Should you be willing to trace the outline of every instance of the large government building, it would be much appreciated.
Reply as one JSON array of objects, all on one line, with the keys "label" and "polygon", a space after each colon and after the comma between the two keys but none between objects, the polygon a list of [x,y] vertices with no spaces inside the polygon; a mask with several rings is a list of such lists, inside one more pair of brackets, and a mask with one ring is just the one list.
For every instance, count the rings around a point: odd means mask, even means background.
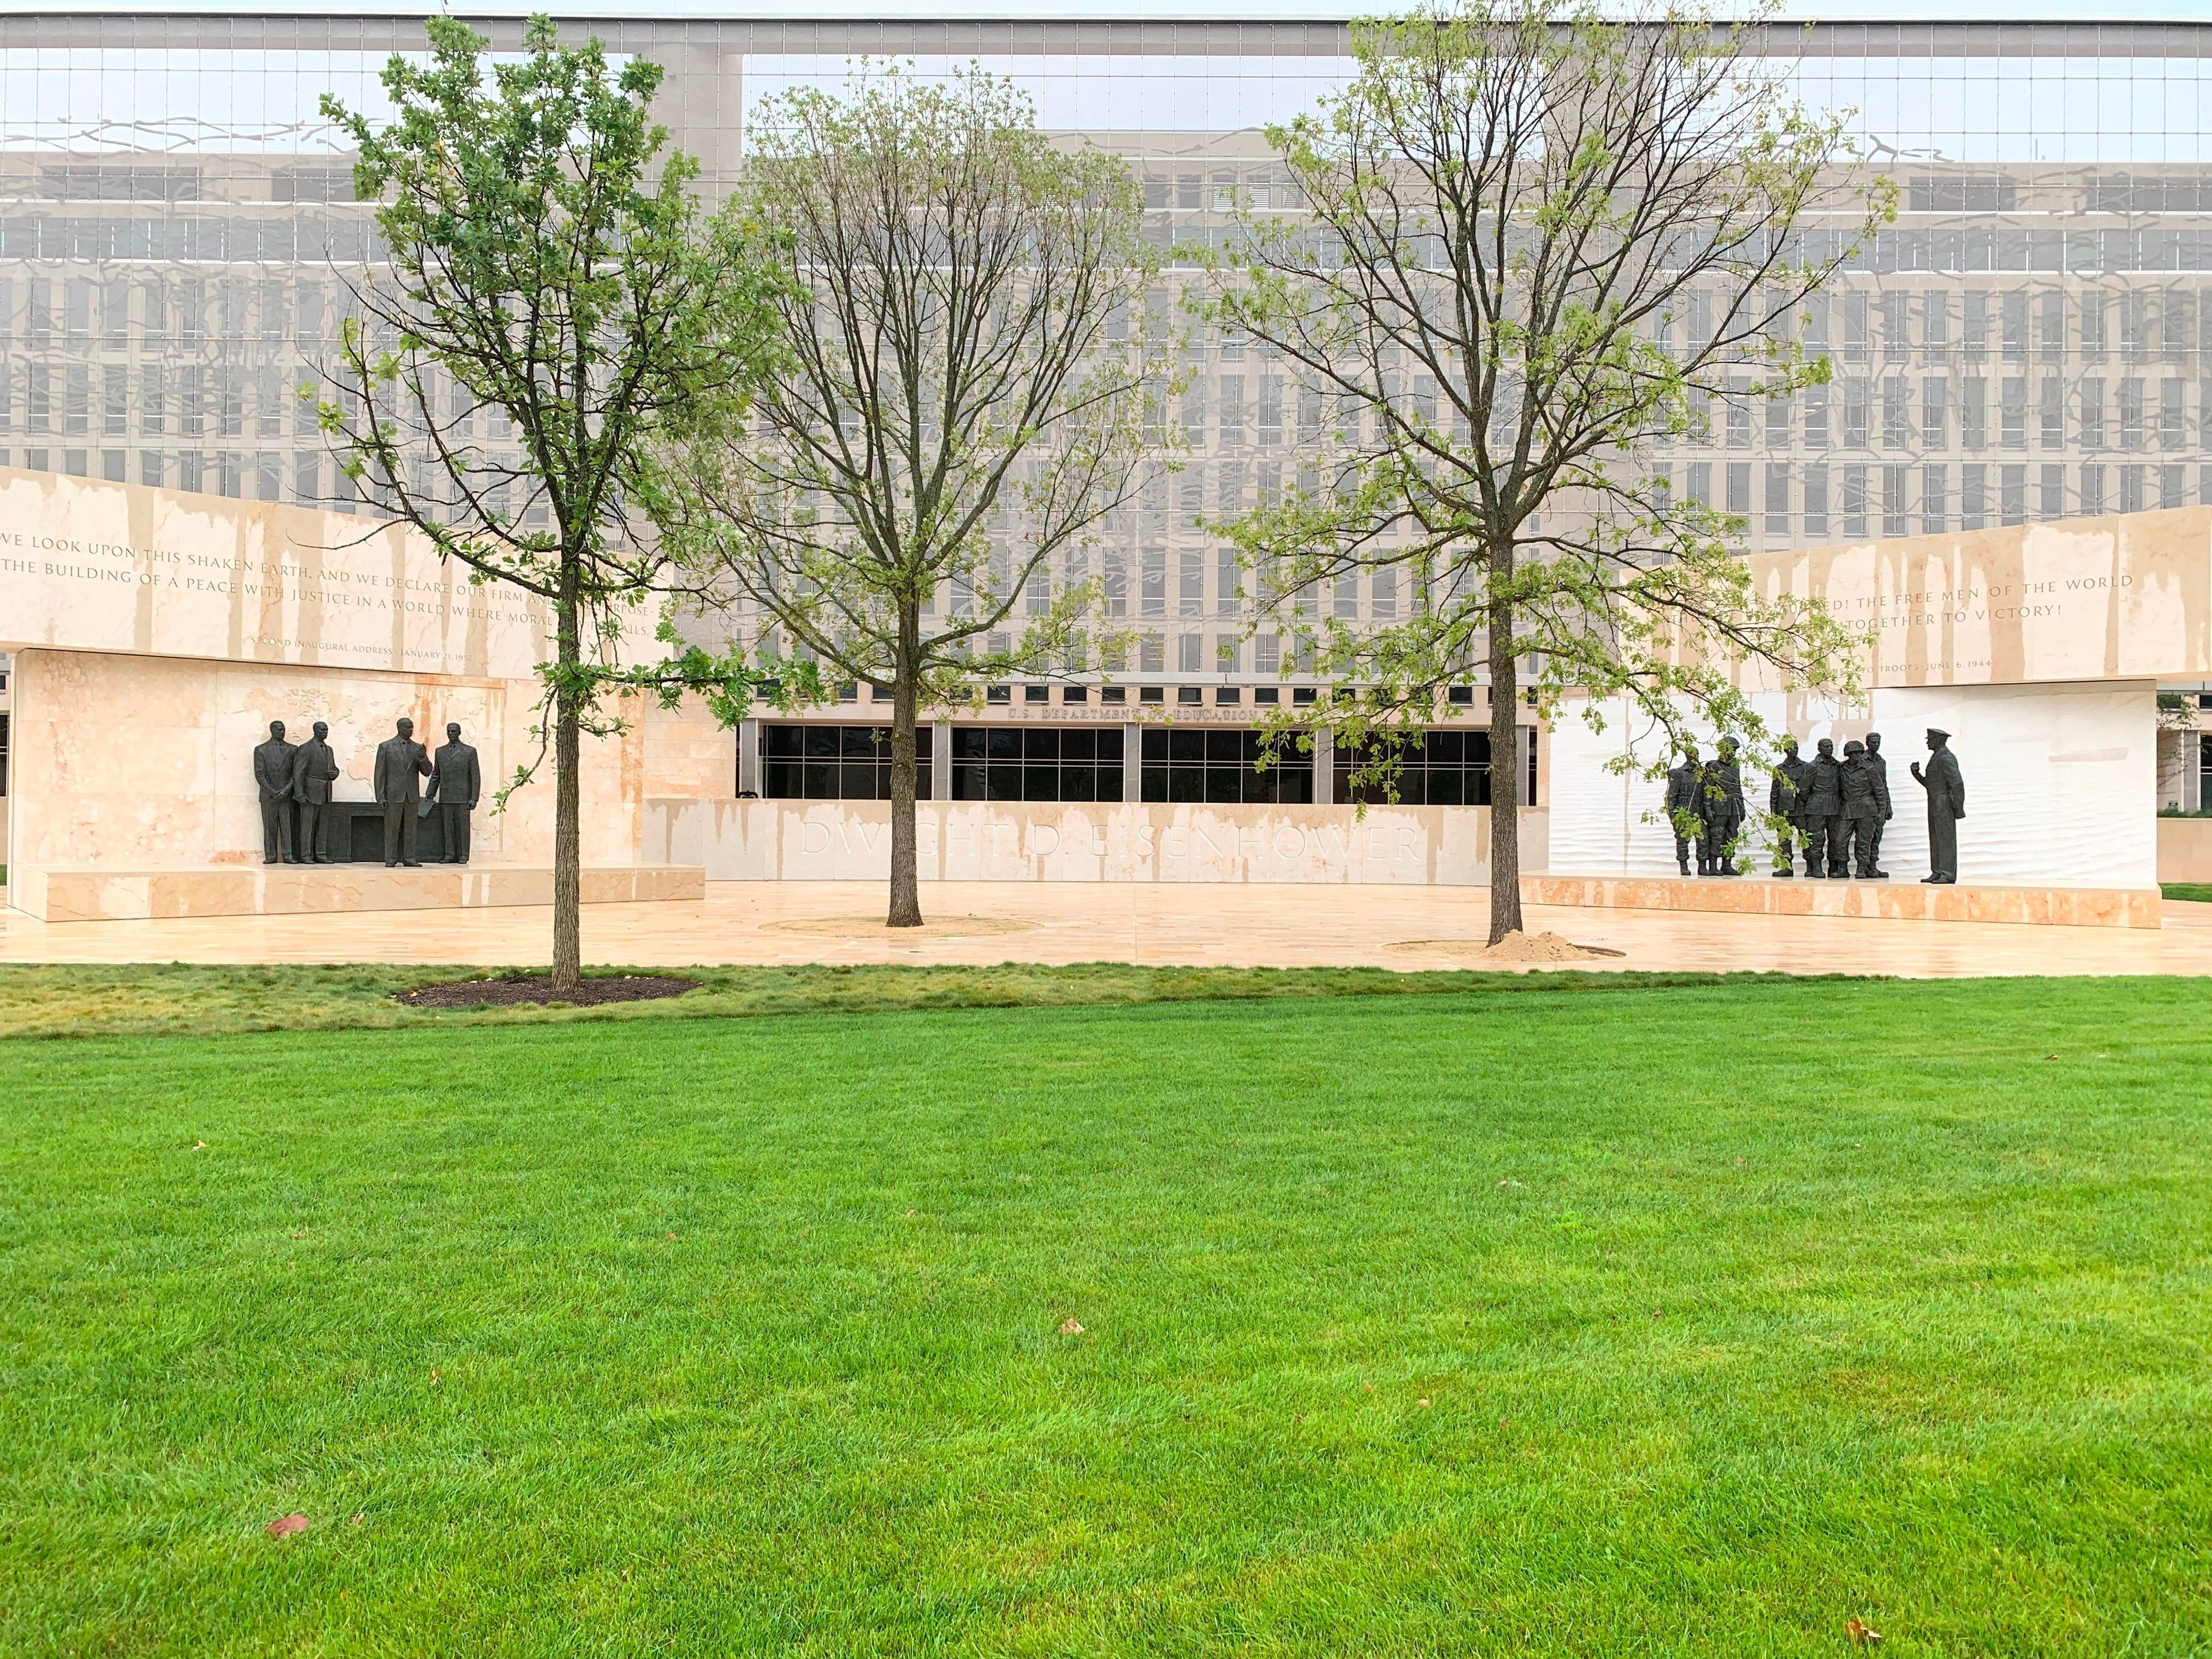
[{"label": "large government building", "polygon": [[[1747,515],[1753,554],[2212,505],[2212,23],[2185,21],[2191,8],[2069,7],[2059,21],[1952,21],[1926,5],[1799,9],[1765,39],[1814,107],[1845,111],[1874,162],[1899,185],[1900,211],[1812,311],[1806,338],[1833,360],[1833,383],[1790,400],[1737,408],[1666,460],[1678,491]],[[326,91],[375,114],[381,64],[423,44],[419,13],[300,5],[242,14],[189,5],[0,16],[0,465],[40,473],[258,501],[360,512],[295,390],[331,348],[349,272],[379,257],[372,206],[356,201],[343,138],[317,111]],[[1344,12],[1306,5],[1047,6],[933,19],[912,4],[853,9],[690,4],[659,12],[641,1],[562,19],[667,70],[658,112],[715,192],[743,162],[749,109],[783,88],[836,82],[860,55],[910,59],[926,75],[976,60],[1030,91],[1044,123],[1121,153],[1142,177],[1152,233],[1164,246],[1204,241],[1225,226],[1231,194],[1295,213],[1261,128],[1310,107],[1348,73]],[[1254,501],[1295,470],[1321,416],[1273,363],[1234,338],[1197,341],[1178,413],[1193,459],[1119,518],[1104,558],[1109,609],[1137,635],[1136,653],[1111,683],[1011,683],[931,729],[927,793],[941,800],[1329,803],[1347,798],[1332,756],[1256,772],[1251,730],[1260,713],[1313,695],[1279,635],[1249,616],[1235,559],[1192,521]],[[747,726],[731,760],[736,796],[872,800],[888,791],[867,686],[842,708]],[[1492,786],[1479,720],[1443,720],[1401,785],[1407,805],[1457,807],[1486,801]],[[1413,599],[1385,574],[1318,596],[1325,614],[1356,623],[1394,617]],[[1548,735],[1517,786],[1533,805],[1546,793]],[[2201,799],[2194,746],[2172,782],[2174,799]],[[1453,690],[1455,713],[1482,713],[1480,684]],[[478,21],[500,43],[520,39],[513,14]],[[1841,228],[1808,225],[1814,252]]]}]

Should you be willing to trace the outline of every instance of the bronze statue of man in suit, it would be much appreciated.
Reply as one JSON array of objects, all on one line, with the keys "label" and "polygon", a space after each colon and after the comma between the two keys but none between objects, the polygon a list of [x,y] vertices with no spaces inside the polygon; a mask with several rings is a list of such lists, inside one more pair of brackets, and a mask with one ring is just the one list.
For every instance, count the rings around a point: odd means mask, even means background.
[{"label": "bronze statue of man in suit", "polygon": [[252,757],[264,836],[264,864],[299,862],[294,842],[293,781],[297,747],[286,740],[283,722],[270,721],[269,739],[254,749]]},{"label": "bronze statue of man in suit", "polygon": [[477,750],[462,741],[462,727],[456,722],[447,726],[447,742],[434,752],[431,791],[437,801],[441,815],[445,862],[466,865],[470,855],[470,815],[478,802],[481,780]]},{"label": "bronze statue of man in suit", "polygon": [[299,856],[301,862],[329,863],[332,861],[328,854],[328,810],[331,783],[340,774],[327,739],[329,728],[325,721],[314,722],[312,740],[297,747],[290,795],[297,804]]},{"label": "bronze statue of man in suit", "polygon": [[385,867],[421,867],[416,855],[417,809],[420,799],[419,777],[428,776],[432,769],[425,747],[414,740],[411,719],[402,717],[397,720],[395,736],[378,745],[374,767],[374,797],[384,810]]},{"label": "bronze statue of man in suit", "polygon": [[1964,784],[1956,757],[1947,747],[1950,733],[1936,728],[1928,728],[1925,739],[1930,754],[1924,775],[1920,763],[1911,763],[1911,777],[1927,791],[1930,874],[1923,878],[1923,884],[1954,884],[1957,879],[1958,858],[1956,822],[1964,817]]}]

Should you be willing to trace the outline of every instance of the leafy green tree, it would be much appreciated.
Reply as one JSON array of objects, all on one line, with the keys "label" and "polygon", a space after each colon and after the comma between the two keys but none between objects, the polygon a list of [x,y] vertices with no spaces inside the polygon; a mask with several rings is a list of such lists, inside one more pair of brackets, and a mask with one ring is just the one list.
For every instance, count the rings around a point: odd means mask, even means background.
[{"label": "leafy green tree", "polygon": [[1519,929],[1520,715],[1525,693],[1549,710],[1571,687],[1601,699],[1623,694],[1673,734],[1696,714],[1747,733],[1759,729],[1737,683],[1748,659],[1796,684],[1843,684],[1851,674],[1847,631],[1811,605],[1760,598],[1734,550],[1743,523],[1675,492],[1654,459],[1731,399],[1782,397],[1828,376],[1793,337],[1792,319],[1891,205],[1886,186],[1856,174],[1840,122],[1808,116],[1790,93],[1785,65],[1757,54],[1772,38],[1675,11],[1632,18],[1590,6],[1568,15],[1538,0],[1470,0],[1354,27],[1355,76],[1317,112],[1268,131],[1309,210],[1296,218],[1248,213],[1212,308],[1282,359],[1316,413],[1303,487],[1223,529],[1237,540],[1279,598],[1379,568],[1412,574],[1413,615],[1364,632],[1316,624],[1324,668],[1347,683],[1320,719],[1387,778],[1395,739],[1432,716],[1443,685],[1486,665],[1490,690],[1492,939]]},{"label": "leafy green tree", "polygon": [[[772,283],[738,234],[702,238],[691,183],[698,171],[649,115],[662,70],[640,58],[611,66],[599,40],[563,47],[550,19],[532,17],[516,59],[490,61],[486,40],[450,16],[430,20],[428,63],[392,57],[381,77],[393,111],[381,125],[325,95],[321,107],[357,144],[356,185],[372,201],[389,261],[357,285],[327,387],[317,388],[323,428],[373,504],[421,530],[443,556],[546,601],[552,623],[553,658],[541,667],[556,791],[553,986],[572,990],[579,980],[580,740],[619,727],[603,703],[611,686],[677,688],[669,673],[618,662],[625,623],[663,586],[672,567],[649,520],[653,473],[646,458],[658,434],[702,401],[741,398],[773,339]],[[742,697],[743,680],[722,676],[720,694]],[[544,754],[540,753],[507,787],[526,782]]]},{"label": "leafy green tree", "polygon": [[742,246],[764,234],[780,252],[782,350],[749,406],[700,423],[672,457],[666,495],[682,509],[662,526],[757,628],[837,679],[890,688],[891,860],[889,926],[920,925],[915,825],[917,712],[968,701],[981,679],[1080,664],[1083,620],[1101,583],[1086,565],[1100,524],[1136,487],[1164,354],[1141,321],[1157,258],[1142,236],[1142,198],[1119,159],[1092,149],[1060,148],[1038,131],[1029,102],[1003,80],[973,70],[934,85],[894,68],[861,66],[848,96],[804,89],[769,100],[749,125],[749,165],[720,226]]}]

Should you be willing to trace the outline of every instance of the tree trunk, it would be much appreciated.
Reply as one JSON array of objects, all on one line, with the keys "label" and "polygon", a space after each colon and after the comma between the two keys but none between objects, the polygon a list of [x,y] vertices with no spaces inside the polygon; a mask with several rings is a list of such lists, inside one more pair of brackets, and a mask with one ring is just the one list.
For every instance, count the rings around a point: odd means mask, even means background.
[{"label": "tree trunk", "polygon": [[[1494,945],[1509,933],[1522,931],[1523,926],[1519,880],[1521,870],[1518,826],[1520,780],[1522,767],[1518,735],[1519,691],[1516,663],[1513,610],[1510,601],[1492,598],[1488,621],[1491,757],[1490,781],[1491,845],[1490,870],[1491,919],[1489,942]],[[1510,580],[1510,564],[1503,574]],[[1493,582],[1501,573],[1493,568]]]},{"label": "tree trunk", "polygon": [[[914,643],[919,630],[919,617],[901,616],[901,645],[894,665],[891,786],[891,838],[888,927],[921,927],[923,920],[919,902],[916,833],[916,740],[918,667]],[[933,756],[933,767],[949,763],[949,756]]]},{"label": "tree trunk", "polygon": [[564,674],[554,696],[556,824],[554,848],[552,991],[574,992],[580,983],[580,708],[570,678],[580,660],[578,605],[573,596],[565,592],[556,604],[557,658]]}]

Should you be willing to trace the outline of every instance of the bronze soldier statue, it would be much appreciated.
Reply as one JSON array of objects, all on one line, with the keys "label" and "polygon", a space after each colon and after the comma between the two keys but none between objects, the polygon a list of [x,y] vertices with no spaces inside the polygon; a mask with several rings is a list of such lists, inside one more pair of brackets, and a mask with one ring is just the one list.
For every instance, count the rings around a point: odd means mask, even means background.
[{"label": "bronze soldier statue", "polygon": [[253,770],[258,789],[264,838],[264,864],[299,862],[294,838],[292,786],[297,747],[286,741],[283,722],[270,721],[269,739],[253,749]]},{"label": "bronze soldier statue", "polygon": [[1927,793],[1930,873],[1923,879],[1925,884],[1954,884],[1957,878],[1957,821],[1964,817],[1964,784],[1956,757],[1947,747],[1950,733],[1936,728],[1928,728],[1925,740],[1931,754],[1924,774],[1919,763],[1911,763],[1911,775]]},{"label": "bronze soldier statue", "polygon": [[328,723],[314,722],[312,739],[296,749],[290,795],[298,806],[298,848],[301,862],[331,863],[328,852],[328,809],[331,783],[340,774],[328,741]]},{"label": "bronze soldier statue", "polygon": [[1700,861],[1705,873],[1732,878],[1740,874],[1732,863],[1733,846],[1741,830],[1746,811],[1735,739],[1724,737],[1718,739],[1717,757],[1705,767],[1700,790]]},{"label": "bronze soldier statue", "polygon": [[432,767],[423,745],[413,740],[411,720],[403,717],[397,720],[395,736],[379,745],[375,757],[373,779],[374,799],[384,809],[385,867],[421,867],[416,852],[416,809],[420,797],[419,777],[428,775]]},{"label": "bronze soldier statue", "polygon": [[[1861,878],[1869,878],[1874,868],[1872,836],[1881,822],[1874,775],[1866,764],[1866,749],[1861,741],[1847,742],[1840,775],[1843,810],[1838,819],[1841,843],[1832,854],[1831,878],[1855,873]],[[1856,872],[1851,862],[1856,851]]]},{"label": "bronze soldier statue", "polygon": [[447,726],[447,743],[434,752],[430,792],[436,799],[441,816],[445,862],[466,865],[470,855],[470,814],[477,805],[480,792],[480,769],[477,750],[461,741],[462,727],[456,722]]},{"label": "bronze soldier statue", "polygon": [[[1699,803],[1702,771],[1694,744],[1682,744],[1680,763],[1668,770],[1665,811],[1674,837],[1675,853],[1680,874],[1687,878],[1691,873],[1689,860],[1691,842],[1688,824],[1699,820]],[[1699,875],[1707,874],[1700,846]]]},{"label": "bronze soldier statue", "polygon": [[1783,738],[1784,756],[1771,771],[1769,811],[1778,821],[1773,874],[1776,878],[1793,878],[1796,852],[1804,836],[1804,793],[1811,767],[1799,755],[1797,740],[1793,735]]},{"label": "bronze soldier statue", "polygon": [[1881,754],[1881,736],[1870,731],[1865,739],[1863,763],[1874,781],[1879,816],[1873,824],[1864,874],[1865,878],[1887,880],[1889,873],[1879,867],[1880,850],[1887,823],[1893,815],[1893,805],[1887,775],[1887,764]]},{"label": "bronze soldier statue", "polygon": [[1815,758],[1808,763],[1803,797],[1803,821],[1807,839],[1808,876],[1841,876],[1846,872],[1837,845],[1842,804],[1841,763],[1835,757],[1832,738],[1819,739]]}]

